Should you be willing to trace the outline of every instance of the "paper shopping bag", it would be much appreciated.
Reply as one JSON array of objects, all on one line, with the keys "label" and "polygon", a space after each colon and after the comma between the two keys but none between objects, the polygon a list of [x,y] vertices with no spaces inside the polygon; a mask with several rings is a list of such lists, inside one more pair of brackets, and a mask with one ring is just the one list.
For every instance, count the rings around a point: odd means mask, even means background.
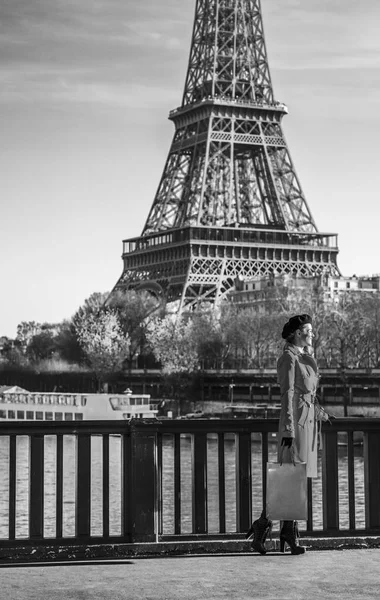
[{"label": "paper shopping bag", "polygon": [[306,463],[267,463],[267,502],[266,506],[268,518],[278,520],[307,520],[307,486]]}]

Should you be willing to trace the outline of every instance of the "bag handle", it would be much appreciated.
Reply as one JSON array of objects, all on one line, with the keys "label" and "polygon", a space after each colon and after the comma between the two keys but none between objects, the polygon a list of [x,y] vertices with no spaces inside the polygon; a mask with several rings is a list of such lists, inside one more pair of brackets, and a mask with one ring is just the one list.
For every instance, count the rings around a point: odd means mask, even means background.
[{"label": "bag handle", "polygon": [[[289,448],[291,459],[292,464],[295,466],[296,466],[295,460],[294,441],[293,439],[292,445]],[[283,453],[285,446],[283,445],[281,445],[281,447],[279,455],[279,461],[281,467],[283,463]]]}]

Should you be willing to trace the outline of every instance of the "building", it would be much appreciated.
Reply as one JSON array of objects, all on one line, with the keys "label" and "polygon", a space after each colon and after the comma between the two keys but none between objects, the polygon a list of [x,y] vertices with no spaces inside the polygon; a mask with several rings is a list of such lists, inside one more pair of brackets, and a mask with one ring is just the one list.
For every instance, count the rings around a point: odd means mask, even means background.
[{"label": "building", "polygon": [[313,277],[301,277],[290,274],[248,279],[236,278],[234,288],[228,293],[228,301],[236,305],[247,307],[264,307],[271,302],[287,301],[292,294],[295,299],[302,298],[306,292],[320,298],[324,301],[336,301],[343,293],[378,293],[380,289],[380,275],[366,276],[360,276],[354,275],[349,277],[326,275]]}]

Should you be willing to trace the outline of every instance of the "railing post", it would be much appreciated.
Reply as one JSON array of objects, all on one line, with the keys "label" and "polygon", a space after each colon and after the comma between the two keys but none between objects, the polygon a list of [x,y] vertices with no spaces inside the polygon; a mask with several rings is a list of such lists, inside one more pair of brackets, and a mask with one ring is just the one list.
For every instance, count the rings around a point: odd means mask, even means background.
[{"label": "railing post", "polygon": [[43,539],[44,503],[44,435],[30,435],[30,497],[29,495],[30,506],[29,535],[31,539]]},{"label": "railing post", "polygon": [[219,533],[226,533],[226,509],[225,484],[225,459],[224,436],[224,432],[220,431],[218,433],[218,470],[219,492]]},{"label": "railing post", "polygon": [[367,529],[380,528],[380,505],[379,501],[380,493],[380,441],[379,430],[375,431],[368,431],[364,433],[364,478],[365,500],[365,520]]},{"label": "railing post", "polygon": [[322,475],[323,489],[323,526],[326,531],[339,531],[339,506],[338,483],[338,456],[337,435],[337,431],[325,431],[323,435]]},{"label": "railing post", "polygon": [[77,439],[77,471],[76,494],[76,536],[79,538],[89,538],[91,525],[91,436],[87,433],[79,433]]},{"label": "railing post", "polygon": [[237,517],[237,532],[243,532],[247,531],[251,523],[252,508],[251,477],[251,436],[249,432],[243,432],[238,434],[238,439],[236,459],[236,467]]},{"label": "railing post", "polygon": [[105,538],[109,537],[110,528],[109,525],[109,516],[110,494],[110,487],[109,464],[109,434],[104,434],[102,437],[102,457],[103,479],[103,535]]},{"label": "railing post", "polygon": [[174,480],[174,532],[176,535],[181,533],[181,443],[180,434],[176,433],[174,436],[174,474],[173,472]]},{"label": "railing post", "polygon": [[124,465],[128,470],[129,494],[128,507],[129,511],[128,520],[130,532],[129,538],[131,542],[157,542],[157,518],[158,498],[157,487],[159,479],[156,471],[157,457],[157,420],[145,420],[132,420],[130,427],[130,439],[129,465]]},{"label": "railing post", "polygon": [[63,435],[58,433],[56,440],[56,508],[56,537],[60,539],[63,535]]},{"label": "railing post", "polygon": [[193,437],[192,451],[193,473],[192,491],[193,523],[193,533],[198,534],[207,533],[208,526],[207,517],[207,434],[203,433],[196,433]]},{"label": "railing post", "polygon": [[17,449],[16,440],[16,435],[10,435],[9,446],[9,540],[14,540],[16,535],[16,447]]}]

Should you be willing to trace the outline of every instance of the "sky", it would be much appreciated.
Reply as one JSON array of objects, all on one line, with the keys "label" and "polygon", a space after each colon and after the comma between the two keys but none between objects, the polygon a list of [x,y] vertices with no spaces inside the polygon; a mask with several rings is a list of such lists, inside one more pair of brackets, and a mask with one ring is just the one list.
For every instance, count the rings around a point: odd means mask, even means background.
[{"label": "sky", "polygon": [[[111,291],[122,271],[122,239],[140,235],[154,198],[174,132],[174,126],[167,118],[169,111],[180,106],[186,74],[196,0],[7,0],[0,0],[0,160],[1,177],[0,226],[0,335],[14,337],[20,321],[57,322],[70,318],[91,293]],[[380,172],[379,136],[380,132],[380,2],[376,0],[262,0],[264,28],[275,99],[286,103],[290,111],[283,121],[283,128],[299,179],[320,232],[338,232],[339,249],[338,264],[343,275],[379,274]]]}]

